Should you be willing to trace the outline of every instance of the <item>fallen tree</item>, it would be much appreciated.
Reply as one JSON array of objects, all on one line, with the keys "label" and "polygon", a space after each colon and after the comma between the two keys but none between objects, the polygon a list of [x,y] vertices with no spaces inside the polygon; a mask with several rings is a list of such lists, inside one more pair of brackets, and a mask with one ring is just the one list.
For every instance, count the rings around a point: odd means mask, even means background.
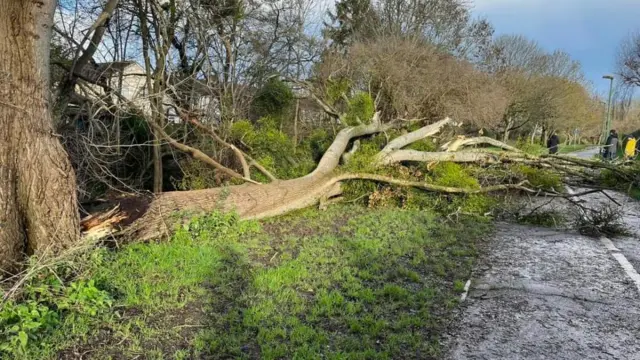
[{"label": "fallen tree", "polygon": [[[377,174],[344,172],[339,165],[345,154],[354,154],[348,148],[353,140],[406,126],[407,122],[399,120],[383,123],[379,112],[374,115],[369,124],[346,127],[340,131],[313,171],[306,176],[288,180],[278,180],[273,177],[271,183],[261,184],[237,173],[233,178],[245,180],[246,184],[200,190],[162,193],[153,198],[146,212],[117,234],[142,241],[168,236],[180,220],[175,217],[176,213],[193,215],[215,211],[235,211],[242,219],[257,219],[275,216],[313,205],[341,194],[341,184],[346,181],[365,180],[400,186],[416,188],[431,192],[457,194],[473,194],[512,190],[522,191],[532,194],[540,194],[545,192],[528,187],[526,181],[515,184],[498,184],[477,189],[470,189],[439,186],[420,181],[410,181]],[[426,152],[404,149],[409,145],[435,135],[453,122],[449,117],[393,139],[373,158],[372,165],[374,169],[405,162],[444,162],[488,164],[509,163],[524,163],[563,169],[577,166],[584,167],[614,169],[624,176],[631,176],[624,171],[602,162],[562,156],[531,156],[499,141],[487,138],[469,139],[450,143],[448,151]],[[467,145],[487,144],[511,151],[451,151],[461,150]],[[87,227],[87,236],[105,236],[112,227],[98,226],[96,232]],[[170,144],[182,150],[174,139]],[[218,169],[221,165],[216,162],[213,166]],[[199,156],[209,157],[200,152]],[[117,222],[109,224],[117,227]]]}]

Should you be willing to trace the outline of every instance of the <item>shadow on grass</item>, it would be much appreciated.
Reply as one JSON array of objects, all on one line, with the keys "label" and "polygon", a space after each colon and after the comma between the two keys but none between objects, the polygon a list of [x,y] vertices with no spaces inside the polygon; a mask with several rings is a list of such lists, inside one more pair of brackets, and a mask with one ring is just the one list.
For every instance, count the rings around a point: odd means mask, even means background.
[{"label": "shadow on grass", "polygon": [[214,213],[194,220],[182,229],[168,242],[130,245],[117,251],[99,249],[93,279],[114,297],[114,307],[99,315],[69,318],[39,346],[30,350],[29,358],[194,359],[383,359],[387,358],[430,359],[439,357],[439,338],[451,321],[459,294],[469,276],[476,253],[475,244],[488,229],[488,225],[467,219],[458,224],[450,224],[425,211],[392,208],[372,210],[356,206],[335,206],[324,212],[310,209],[260,223],[238,220],[235,215]]},{"label": "shadow on grass", "polygon": [[426,359],[435,358],[440,354],[439,339],[457,303],[458,293],[469,275],[475,253],[474,244],[482,226],[462,232],[459,226],[444,225],[428,213],[393,209],[366,211],[353,207],[338,207],[324,213],[309,210],[266,223],[263,241],[267,239],[269,250],[268,256],[253,256],[254,252],[247,252],[251,277],[246,281],[233,280],[235,275],[224,283],[245,284],[240,289],[226,288],[225,311],[212,311],[211,324],[197,337],[195,356],[207,358],[238,358],[259,359],[300,358],[360,359],[381,358]]}]

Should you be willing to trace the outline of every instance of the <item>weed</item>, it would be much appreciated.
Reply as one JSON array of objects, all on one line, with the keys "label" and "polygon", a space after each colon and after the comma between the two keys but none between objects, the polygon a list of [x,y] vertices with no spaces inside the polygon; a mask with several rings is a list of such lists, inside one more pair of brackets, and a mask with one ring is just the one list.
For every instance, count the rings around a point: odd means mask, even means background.
[{"label": "weed", "polygon": [[463,293],[465,290],[466,282],[461,280],[458,280],[454,281],[454,290],[459,293]]},{"label": "weed", "polygon": [[625,226],[622,220],[623,215],[621,209],[610,207],[604,207],[597,209],[584,209],[581,213],[581,215],[576,217],[575,226],[581,234],[594,237],[603,236],[608,236],[612,237],[629,235],[629,231]]},{"label": "weed", "polygon": [[93,280],[78,280],[63,284],[58,276],[53,272],[26,285],[22,297],[19,302],[10,300],[1,307],[0,314],[0,352],[17,357],[25,356],[26,346],[37,347],[42,346],[42,342],[60,323],[62,318],[68,318],[73,319],[84,316],[95,316],[111,306],[112,300],[107,292],[98,288]]},{"label": "weed", "polygon": [[519,223],[554,228],[556,228],[565,224],[567,220],[565,216],[561,212],[557,211],[537,211],[535,212],[520,216],[516,219]]}]

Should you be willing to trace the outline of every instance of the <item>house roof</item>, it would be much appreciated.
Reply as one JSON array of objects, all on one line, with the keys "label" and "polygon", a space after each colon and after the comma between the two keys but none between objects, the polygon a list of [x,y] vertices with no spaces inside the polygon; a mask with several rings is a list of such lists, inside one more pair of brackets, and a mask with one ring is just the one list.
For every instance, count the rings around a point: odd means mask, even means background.
[{"label": "house roof", "polygon": [[82,69],[82,75],[98,83],[101,79],[107,79],[112,77],[118,73],[123,71],[127,68],[134,65],[139,66],[136,62],[132,61],[121,61],[117,62],[92,63],[88,64]]}]

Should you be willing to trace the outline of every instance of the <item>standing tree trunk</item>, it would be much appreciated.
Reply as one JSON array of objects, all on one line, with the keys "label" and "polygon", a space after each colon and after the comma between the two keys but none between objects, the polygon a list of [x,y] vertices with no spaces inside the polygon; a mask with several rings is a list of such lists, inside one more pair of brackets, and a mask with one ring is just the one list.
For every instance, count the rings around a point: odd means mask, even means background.
[{"label": "standing tree trunk", "polygon": [[506,143],[509,139],[510,132],[512,128],[514,123],[512,118],[510,117],[506,120],[505,124],[505,128],[503,132],[502,141]]},{"label": "standing tree trunk", "polygon": [[53,131],[49,90],[49,57],[52,22],[56,0],[0,0],[0,86],[0,268],[12,270],[25,253],[39,255],[69,246],[79,239],[79,216],[77,206],[74,173],[67,155]]}]

